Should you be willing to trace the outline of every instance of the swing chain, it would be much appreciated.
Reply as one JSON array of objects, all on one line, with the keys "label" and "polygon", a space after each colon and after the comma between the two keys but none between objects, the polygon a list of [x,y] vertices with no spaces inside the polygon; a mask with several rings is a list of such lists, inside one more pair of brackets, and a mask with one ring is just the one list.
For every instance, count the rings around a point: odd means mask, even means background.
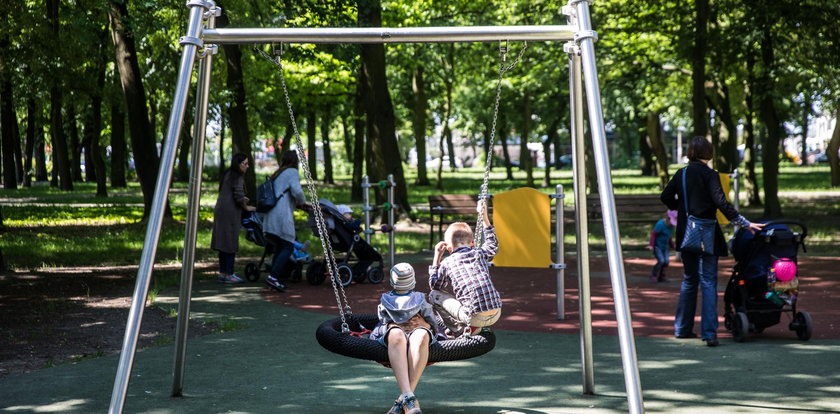
[{"label": "swing chain", "polygon": [[[481,186],[478,201],[486,204],[488,196],[488,190],[489,176],[492,168],[493,150],[494,143],[497,126],[497,121],[501,95],[504,74],[515,66],[521,59],[528,46],[526,41],[523,45],[515,59],[509,65],[505,66],[506,54],[508,50],[507,41],[500,42],[500,57],[499,74],[496,88],[496,92],[492,122],[483,182]],[[478,214],[474,238],[475,246],[480,246],[482,242],[484,224],[483,226],[484,209],[481,209]]]},{"label": "swing chain", "polygon": [[[331,243],[325,241],[328,239],[325,222],[319,203],[316,190],[313,181],[296,122],[292,104],[286,83],[282,64],[279,59],[274,59],[258,47],[253,49],[277,67],[294,135],[299,166],[304,172],[310,197],[313,203],[313,211],[315,215],[319,236],[324,253],[342,324],[342,332],[349,332],[348,317],[353,315],[342,284],[337,282],[338,278],[337,265]],[[280,48],[282,55],[282,44]]]}]

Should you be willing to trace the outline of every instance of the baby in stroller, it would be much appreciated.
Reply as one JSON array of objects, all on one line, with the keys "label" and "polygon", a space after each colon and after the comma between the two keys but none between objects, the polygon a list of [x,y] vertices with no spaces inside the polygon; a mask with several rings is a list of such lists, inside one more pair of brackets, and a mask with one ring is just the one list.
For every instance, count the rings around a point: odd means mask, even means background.
[{"label": "baby in stroller", "polygon": [[[807,229],[804,224],[793,220],[779,220],[767,222],[763,230],[755,235],[742,229],[737,232],[731,242],[731,250],[736,261],[732,275],[727,285],[724,297],[725,311],[724,315],[725,327],[731,331],[736,342],[743,342],[748,332],[761,333],[765,328],[778,324],[782,313],[789,313],[792,317],[788,327],[802,340],[808,340],[812,333],[812,322],[809,314],[804,311],[797,311],[797,301],[799,290],[799,281],[797,271],[797,254],[800,247],[805,251],[804,241],[807,235]],[[791,226],[800,231],[792,231]]]},{"label": "baby in stroller", "polygon": [[[245,275],[247,279],[252,282],[259,280],[261,271],[270,272],[270,264],[265,264],[265,258],[274,252],[272,244],[268,243],[263,232],[262,221],[262,213],[252,212],[242,219],[242,225],[246,232],[246,239],[258,246],[264,247],[263,253],[258,263],[248,263],[245,268]],[[294,247],[293,254],[289,257],[290,266],[284,266],[284,274],[280,276],[296,283],[302,279],[303,266],[314,261],[308,252],[311,242],[307,240],[303,243],[296,241],[292,242]]]},{"label": "baby in stroller", "polygon": [[[362,282],[366,280],[372,283],[381,283],[384,278],[383,263],[382,255],[361,236],[362,231],[360,221],[352,219],[352,210],[346,205],[337,206],[328,199],[320,199],[319,204],[326,227],[326,236],[333,252],[347,253],[343,260],[337,257],[337,277],[342,286],[348,286],[353,281]],[[307,281],[313,285],[321,284],[329,274],[327,263],[323,261],[314,261],[307,269]],[[314,211],[309,211],[309,224],[314,235],[319,233]]]}]

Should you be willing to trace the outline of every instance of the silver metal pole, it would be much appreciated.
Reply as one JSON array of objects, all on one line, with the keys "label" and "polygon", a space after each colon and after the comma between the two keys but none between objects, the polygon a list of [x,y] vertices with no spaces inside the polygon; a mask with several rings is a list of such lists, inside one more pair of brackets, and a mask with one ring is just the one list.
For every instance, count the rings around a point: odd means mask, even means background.
[{"label": "silver metal pole", "polygon": [[388,187],[388,202],[390,207],[388,213],[388,225],[390,226],[389,237],[389,262],[390,266],[395,266],[395,234],[394,230],[395,214],[395,208],[394,204],[395,200],[395,189],[396,183],[393,174],[389,174],[387,177]]},{"label": "silver metal pole", "polygon": [[733,182],[733,186],[732,184],[734,194],[733,199],[733,206],[737,209],[739,209],[740,193],[740,175],[738,169],[734,169],[730,176]]},{"label": "silver metal pole", "polygon": [[210,29],[204,31],[204,41],[208,43],[221,44],[264,43],[400,43],[427,42],[485,42],[505,40],[512,41],[566,41],[574,39],[575,27],[564,25],[546,25],[542,26],[488,26],[454,27],[366,28],[232,28]]},{"label": "silver metal pole", "polygon": [[[582,379],[583,394],[591,395],[595,394],[594,385],[594,369],[590,280],[588,231],[588,214],[586,190],[584,126],[582,73],[579,49],[574,42],[570,42],[565,45],[569,55],[570,77],[570,116],[572,123],[570,130],[572,135],[571,140],[573,155],[572,160],[574,173],[573,177],[575,200],[575,211],[577,267],[579,292],[580,335]],[[576,22],[573,8],[570,9],[570,21]]]},{"label": "silver metal pole", "polygon": [[[193,142],[192,142],[190,179],[181,277],[180,285],[179,306],[177,318],[175,346],[175,359],[173,371],[173,382],[171,396],[181,398],[183,390],[187,340],[195,259],[196,239],[198,224],[201,193],[202,175],[204,160],[204,149],[212,69],[212,57],[218,50],[218,46],[211,45],[203,50],[199,67],[196,89]],[[215,17],[220,15],[221,9],[217,7],[207,12],[207,27],[215,27]]]},{"label": "silver metal pole", "polygon": [[174,163],[175,153],[179,140],[193,67],[197,48],[203,45],[199,39],[204,12],[214,4],[207,1],[192,0],[186,4],[190,9],[190,17],[186,36],[180,39],[184,46],[172,106],[166,139],[164,145],[150,213],[133,297],[129,312],[125,334],[108,413],[114,414],[122,412],[124,405],[138,338],[143,311],[147,296],[162,224]]},{"label": "silver metal pole", "polygon": [[373,230],[370,227],[370,211],[371,211],[369,190],[371,186],[369,182],[369,178],[366,174],[363,178],[362,186],[363,192],[363,208],[365,228],[364,232],[366,240],[370,243],[370,235],[373,234]]},{"label": "silver metal pole", "polygon": [[556,185],[555,194],[551,197],[556,200],[555,205],[556,212],[555,217],[555,244],[556,252],[555,261],[551,267],[556,270],[557,298],[556,296],[557,306],[557,319],[561,320],[565,319],[565,309],[564,305],[565,293],[565,286],[564,279],[566,266],[564,260],[564,234],[563,230],[564,226],[564,216],[563,205],[564,198],[563,185]]},{"label": "silver metal pole", "polygon": [[591,24],[589,12],[589,4],[587,0],[571,0],[570,4],[576,7],[579,32],[575,36],[581,51],[581,59],[583,68],[590,128],[592,135],[595,162],[598,179],[603,221],[615,306],[629,412],[635,414],[639,414],[644,412],[637,360],[625,277],[610,169],[606,145],[606,139],[595,60],[594,47],[595,32],[591,30]]}]

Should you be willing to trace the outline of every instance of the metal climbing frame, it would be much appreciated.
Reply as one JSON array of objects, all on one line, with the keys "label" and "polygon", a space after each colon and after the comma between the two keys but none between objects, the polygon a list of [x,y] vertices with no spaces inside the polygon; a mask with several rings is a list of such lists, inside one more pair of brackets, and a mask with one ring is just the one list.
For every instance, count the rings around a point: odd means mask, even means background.
[{"label": "metal climbing frame", "polygon": [[[201,60],[197,85],[194,135],[202,137],[206,126],[212,57],[218,44],[272,43],[416,43],[456,42],[543,41],[568,41],[565,50],[569,55],[573,140],[576,150],[574,160],[580,161],[583,147],[583,113],[581,79],[585,81],[586,100],[593,143],[605,235],[610,269],[629,412],[644,413],[620,244],[594,53],[595,32],[591,28],[589,7],[591,0],[571,0],[562,10],[569,20],[569,25],[399,28],[283,28],[277,29],[233,28],[215,29],[215,19],[221,12],[214,2],[205,0],[188,0],[189,18],[186,35],[180,39],[183,50],[151,209],[133,297],[108,413],[121,413],[124,406],[136,349],[143,309],[148,291],[163,219],[164,208],[174,167],[174,160],[184,119],[190,81],[197,58]],[[194,139],[192,148],[193,166],[191,170],[184,251],[173,388],[172,396],[182,395],[184,365],[193,269],[203,153],[203,139]],[[581,279],[581,346],[583,357],[584,393],[592,393],[591,322],[589,318],[588,265],[582,261],[588,257],[588,248],[581,238],[580,223],[585,223],[585,203],[583,166],[581,162],[574,163],[576,217],[578,222],[578,272]]]}]

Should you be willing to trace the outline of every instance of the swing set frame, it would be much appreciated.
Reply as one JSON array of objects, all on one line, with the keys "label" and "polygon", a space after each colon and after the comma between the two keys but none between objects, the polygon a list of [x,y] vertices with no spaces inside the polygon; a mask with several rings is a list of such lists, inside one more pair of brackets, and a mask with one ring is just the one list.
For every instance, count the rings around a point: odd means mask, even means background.
[{"label": "swing set frame", "polygon": [[[581,327],[581,357],[584,394],[594,394],[588,240],[586,205],[584,160],[584,86],[602,213],[629,412],[636,414],[644,411],[620,242],[594,51],[597,34],[592,29],[589,10],[592,0],[570,0],[561,10],[567,18],[567,25],[378,28],[215,28],[215,19],[221,15],[221,9],[210,0],[188,0],[189,18],[186,35],[179,39],[183,48],[170,115],[133,296],[108,413],[122,413],[137,346],[144,305],[147,297],[178,145],[186,109],[191,78],[198,60],[193,136],[203,137],[206,130],[211,79],[212,59],[221,44],[326,43],[356,43],[360,44],[537,41],[564,41],[564,52],[568,55],[573,166]],[[186,349],[187,326],[189,319],[204,152],[204,139],[196,139],[192,141],[190,174],[176,336],[172,396],[182,396]],[[558,295],[562,295],[562,278],[558,278]],[[561,306],[558,317],[563,318]],[[558,270],[564,265],[554,264]]]}]

